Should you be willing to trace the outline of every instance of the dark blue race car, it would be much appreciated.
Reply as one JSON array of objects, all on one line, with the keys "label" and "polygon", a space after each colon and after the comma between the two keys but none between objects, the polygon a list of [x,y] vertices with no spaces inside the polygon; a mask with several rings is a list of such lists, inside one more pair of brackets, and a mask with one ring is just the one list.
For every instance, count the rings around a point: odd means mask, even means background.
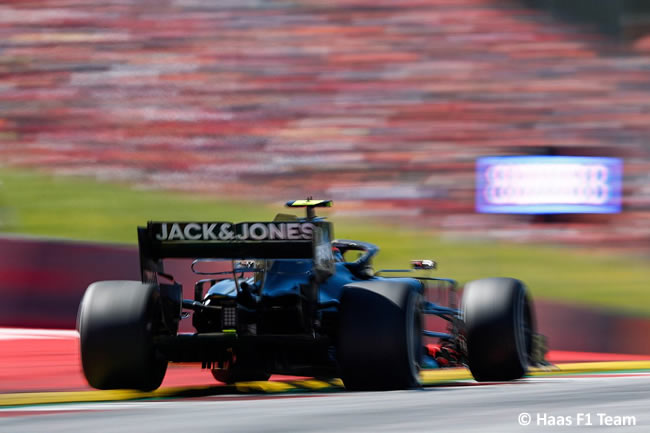
[{"label": "dark blue race car", "polygon": [[[418,387],[420,369],[467,365],[477,381],[514,380],[524,376],[529,366],[544,359],[536,332],[531,300],[523,282],[509,278],[489,278],[466,283],[460,308],[456,306],[456,282],[450,279],[429,277],[426,272],[436,267],[432,260],[415,260],[409,270],[374,271],[371,261],[380,249],[366,242],[333,239],[332,224],[315,215],[315,207],[331,206],[331,200],[299,200],[286,203],[291,207],[305,207],[308,213],[304,218],[283,214],[268,222],[152,222],[138,229],[142,281],[106,281],[90,284],[81,303],[78,318],[83,369],[90,386],[101,389],[126,388],[152,390],[160,386],[169,362],[196,362],[209,369],[217,380],[228,383],[268,379],[271,374],[329,377],[341,377],[347,390],[400,389]],[[164,258],[193,258],[192,269],[200,278],[194,285],[194,299],[183,299],[183,287],[164,271]],[[446,332],[424,330],[425,315],[436,315],[449,323]],[[195,333],[178,333],[180,320],[191,317]],[[446,293],[446,306],[426,300],[432,291]],[[437,344],[425,345],[425,338],[437,339]]]}]

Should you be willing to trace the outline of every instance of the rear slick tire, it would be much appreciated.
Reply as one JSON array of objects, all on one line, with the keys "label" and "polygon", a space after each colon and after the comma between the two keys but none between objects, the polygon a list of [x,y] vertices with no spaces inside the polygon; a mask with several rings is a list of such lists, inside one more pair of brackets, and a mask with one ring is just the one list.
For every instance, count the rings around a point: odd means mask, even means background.
[{"label": "rear slick tire", "polygon": [[466,335],[468,367],[476,381],[509,381],[519,379],[527,372],[532,351],[532,337],[535,331],[535,325],[532,304],[525,285],[521,281],[510,278],[489,278],[469,282],[465,287],[462,300],[462,312]]},{"label": "rear slick tire", "polygon": [[337,352],[342,379],[347,390],[390,390],[416,388],[420,386],[419,373],[422,351],[422,294],[410,283],[402,282],[370,281],[346,286],[341,301],[339,339]]},{"label": "rear slick tire", "polygon": [[167,368],[167,361],[154,348],[153,333],[161,319],[161,302],[157,287],[152,284],[145,284],[135,281],[104,281],[91,284],[86,291],[81,302],[78,317],[78,328],[80,335],[80,349],[83,372],[89,384],[96,389],[136,389],[144,391],[150,391],[158,388],[162,382]]}]

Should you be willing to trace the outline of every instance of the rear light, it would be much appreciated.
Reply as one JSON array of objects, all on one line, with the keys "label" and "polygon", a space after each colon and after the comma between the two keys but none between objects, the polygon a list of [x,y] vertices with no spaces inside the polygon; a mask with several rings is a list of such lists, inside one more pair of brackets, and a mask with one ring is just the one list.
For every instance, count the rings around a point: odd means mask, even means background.
[{"label": "rear light", "polygon": [[229,307],[224,306],[222,310],[222,329],[237,329],[237,311],[236,306],[227,306]]}]

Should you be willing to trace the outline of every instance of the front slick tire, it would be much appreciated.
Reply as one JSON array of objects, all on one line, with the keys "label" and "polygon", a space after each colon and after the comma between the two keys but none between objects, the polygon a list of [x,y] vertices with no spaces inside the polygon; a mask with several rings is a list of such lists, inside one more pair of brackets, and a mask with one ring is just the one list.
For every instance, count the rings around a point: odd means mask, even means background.
[{"label": "front slick tire", "polygon": [[161,319],[160,297],[156,286],[135,281],[105,281],[91,284],[86,291],[81,303],[78,318],[78,328],[80,335],[80,348],[83,371],[88,383],[93,387],[99,389],[120,389],[124,388],[148,391],[158,388],[162,382],[167,368],[167,361],[158,354],[153,343],[154,330]]},{"label": "front slick tire", "polygon": [[470,282],[465,287],[463,295],[463,314],[466,335],[468,366],[476,381],[508,381],[521,378],[527,371],[532,348],[532,338],[535,328],[532,306],[526,287],[521,281],[510,278],[488,278]]},{"label": "front slick tire", "polygon": [[419,370],[422,353],[422,295],[411,283],[394,281],[373,281],[346,286],[341,302],[339,338],[337,354],[342,377],[346,390],[390,390],[415,388],[420,386]]}]

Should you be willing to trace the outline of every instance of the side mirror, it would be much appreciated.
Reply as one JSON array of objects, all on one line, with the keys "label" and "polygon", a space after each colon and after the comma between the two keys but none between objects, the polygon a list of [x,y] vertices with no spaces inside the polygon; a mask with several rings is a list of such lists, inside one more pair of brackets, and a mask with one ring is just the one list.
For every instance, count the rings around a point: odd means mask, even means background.
[{"label": "side mirror", "polygon": [[414,260],[412,261],[411,262],[411,267],[415,270],[432,270],[437,268],[437,264],[435,261],[431,260]]}]

